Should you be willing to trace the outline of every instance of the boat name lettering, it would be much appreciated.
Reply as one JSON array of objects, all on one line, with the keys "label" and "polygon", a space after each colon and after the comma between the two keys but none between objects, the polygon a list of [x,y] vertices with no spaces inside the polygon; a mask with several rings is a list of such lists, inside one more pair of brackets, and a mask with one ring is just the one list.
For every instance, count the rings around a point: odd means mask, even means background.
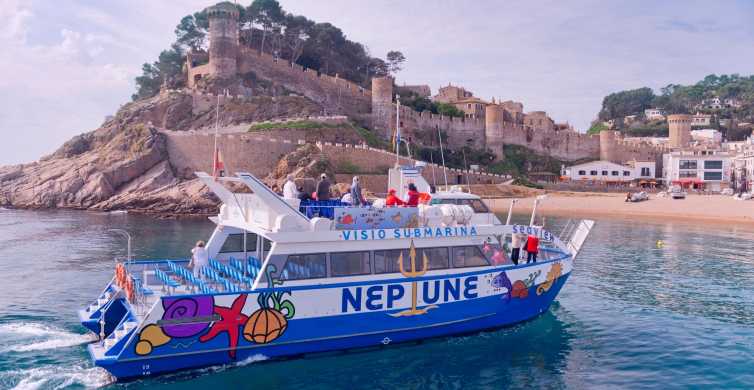
[{"label": "boat name lettering", "polygon": [[341,231],[341,238],[344,240],[377,240],[390,239],[413,238],[429,238],[452,237],[458,237],[477,236],[477,228],[474,226],[457,226],[453,227],[427,227],[363,230],[347,230]]},{"label": "boat name lettering", "polygon": [[[341,309],[342,313],[393,309],[398,302],[407,295],[411,295],[411,287],[406,288],[403,284],[389,284],[387,285],[377,285],[366,287],[350,287],[342,289],[342,302]],[[441,280],[431,280],[421,281],[417,287],[417,300],[423,305],[427,305],[457,301],[463,299],[472,299],[478,297],[478,276],[471,276],[464,278],[457,278]]]},{"label": "boat name lettering", "polygon": [[512,225],[513,233],[517,233],[533,235],[549,241],[553,240],[553,236],[550,232],[540,228],[530,226],[520,225]]}]

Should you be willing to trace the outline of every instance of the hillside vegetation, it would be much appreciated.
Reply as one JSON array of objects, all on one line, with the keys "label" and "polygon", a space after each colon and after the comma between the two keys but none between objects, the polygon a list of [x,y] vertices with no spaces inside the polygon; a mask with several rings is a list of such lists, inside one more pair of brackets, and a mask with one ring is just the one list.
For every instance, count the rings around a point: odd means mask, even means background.
[{"label": "hillside vegetation", "polygon": [[[748,135],[750,131],[739,131],[733,125],[721,126],[720,122],[728,119],[736,123],[754,121],[754,76],[726,75],[716,75],[712,74],[692,85],[670,84],[660,89],[660,93],[656,94],[652,89],[647,87],[613,93],[604,98],[598,117],[599,121],[614,120],[616,128],[631,136],[667,135],[667,124],[663,122],[650,122],[644,116],[644,109],[659,108],[669,114],[680,113],[694,114],[698,112],[713,115],[711,127],[719,129],[731,139],[736,139]],[[732,98],[736,105],[722,104],[721,108],[712,107],[708,102],[716,97],[722,102]],[[597,133],[605,127],[597,122],[590,128],[590,133]],[[624,126],[623,118],[636,115],[636,119],[632,124]]]},{"label": "hillside vegetation", "polygon": [[[269,53],[311,69],[332,75],[338,74],[342,77],[367,87],[371,77],[382,76],[400,71],[405,58],[400,51],[389,51],[384,59],[372,56],[367,47],[360,43],[349,40],[341,29],[329,23],[318,23],[300,15],[296,15],[286,12],[276,0],[255,0],[246,7],[232,2],[239,10],[240,41],[242,45],[261,51]],[[159,91],[161,84],[166,83],[172,87],[182,87],[185,82],[183,67],[188,52],[192,50],[206,50],[208,46],[208,33],[209,23],[206,8],[182,18],[175,29],[176,38],[169,48],[161,52],[157,60],[152,63],[145,63],[142,68],[142,74],[136,78],[137,92],[131,97],[135,100],[153,96]]]}]

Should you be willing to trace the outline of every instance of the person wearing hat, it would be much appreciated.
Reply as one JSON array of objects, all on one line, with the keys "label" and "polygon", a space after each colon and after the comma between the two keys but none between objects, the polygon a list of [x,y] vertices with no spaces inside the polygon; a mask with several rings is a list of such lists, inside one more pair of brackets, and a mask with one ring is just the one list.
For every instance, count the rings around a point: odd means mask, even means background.
[{"label": "person wearing hat", "polygon": [[388,195],[386,199],[386,203],[385,203],[387,207],[401,206],[405,206],[405,202],[399,198],[396,194],[396,190],[392,188],[388,190]]},{"label": "person wearing hat", "polygon": [[409,207],[417,207],[419,203],[419,198],[420,194],[417,189],[417,188],[414,183],[409,183],[408,185],[407,198],[406,205]]},{"label": "person wearing hat", "polygon": [[205,242],[201,240],[197,242],[195,247],[191,250],[192,254],[192,257],[188,265],[189,268],[193,268],[193,275],[197,278],[201,278],[202,274],[202,269],[209,265],[209,257],[208,252],[205,247]]},{"label": "person wearing hat", "polygon": [[317,200],[322,201],[330,200],[330,188],[331,184],[328,179],[326,174],[322,173],[319,181],[316,188],[316,196]]}]

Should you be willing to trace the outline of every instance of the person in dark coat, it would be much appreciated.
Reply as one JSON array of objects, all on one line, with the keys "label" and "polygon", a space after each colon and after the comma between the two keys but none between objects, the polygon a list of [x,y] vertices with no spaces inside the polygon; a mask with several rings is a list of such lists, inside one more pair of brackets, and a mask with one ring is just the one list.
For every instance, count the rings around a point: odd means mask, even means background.
[{"label": "person in dark coat", "polygon": [[316,194],[317,200],[322,201],[330,200],[330,188],[331,184],[327,178],[327,174],[323,173],[317,185]]}]

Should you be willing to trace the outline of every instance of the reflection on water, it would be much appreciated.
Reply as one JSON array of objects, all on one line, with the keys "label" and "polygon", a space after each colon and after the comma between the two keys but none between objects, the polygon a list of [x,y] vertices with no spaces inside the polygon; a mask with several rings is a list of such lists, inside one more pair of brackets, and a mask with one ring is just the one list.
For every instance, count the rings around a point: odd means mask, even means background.
[{"label": "reflection on water", "polygon": [[[702,387],[751,387],[754,383],[754,298],[754,231],[746,228],[599,220],[575,265],[574,273],[549,312],[527,323],[495,331],[351,353],[335,353],[285,361],[265,362],[263,355],[231,367],[215,367],[120,384],[111,387],[148,388],[264,387],[279,388],[467,388]],[[38,212],[1,210],[0,221],[0,388],[53,388],[102,386],[110,382],[106,374],[90,365],[84,346],[91,339],[76,322],[75,311],[98,293],[112,274],[113,258],[125,256],[125,239],[106,231],[110,228],[125,228],[133,234],[136,257],[167,258],[184,257],[197,239],[207,239],[213,227],[207,220],[158,220],[147,217],[84,212]],[[565,221],[547,218],[550,230],[557,234]]]}]

